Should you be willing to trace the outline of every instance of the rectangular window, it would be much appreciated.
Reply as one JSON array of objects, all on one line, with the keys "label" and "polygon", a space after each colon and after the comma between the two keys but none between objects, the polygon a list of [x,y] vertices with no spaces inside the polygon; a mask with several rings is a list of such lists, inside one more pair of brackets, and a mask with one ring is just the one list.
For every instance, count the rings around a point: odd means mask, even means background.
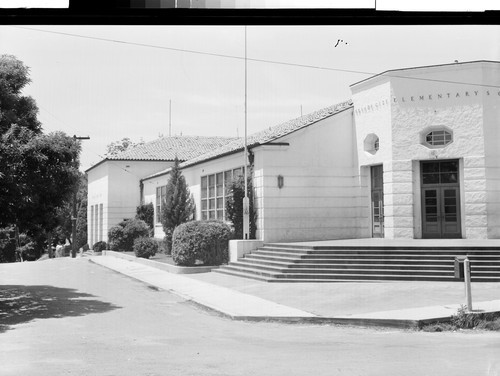
[{"label": "rectangular window", "polygon": [[97,203],[95,206],[94,204],[95,209],[94,210],[94,233],[96,243],[98,240],[99,242],[98,235],[98,220],[99,216],[98,213],[99,207]]},{"label": "rectangular window", "polygon": [[231,195],[230,188],[230,184],[233,179],[243,175],[243,167],[238,168],[200,177],[201,178],[201,216],[202,220],[212,219],[227,220],[226,213],[226,204],[227,200]]},{"label": "rectangular window", "polygon": [[99,207],[99,241],[102,241],[103,239],[103,204],[100,204]]},{"label": "rectangular window", "polygon": [[94,205],[91,205],[90,208],[90,227],[89,225],[90,231],[90,242],[89,246],[92,247],[94,243],[95,245],[94,232]]}]

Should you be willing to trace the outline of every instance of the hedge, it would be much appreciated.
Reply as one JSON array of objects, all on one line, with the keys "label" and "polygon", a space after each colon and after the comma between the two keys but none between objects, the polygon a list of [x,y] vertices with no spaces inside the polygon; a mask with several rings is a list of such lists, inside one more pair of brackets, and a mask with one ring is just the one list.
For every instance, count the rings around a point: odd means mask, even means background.
[{"label": "hedge", "polygon": [[223,222],[219,221],[192,221],[180,225],[174,230],[172,246],[172,259],[177,265],[186,266],[193,266],[200,263],[204,265],[219,265],[228,261],[228,247],[229,241],[232,237],[231,228]]},{"label": "hedge", "polygon": [[152,238],[146,237],[142,237],[135,240],[133,247],[136,257],[144,258],[148,259],[153,256],[158,252],[158,241]]},{"label": "hedge", "polygon": [[[99,241],[95,243],[92,248],[94,252],[102,252],[102,251],[107,249],[107,243],[104,241]],[[88,248],[88,245],[87,246]]]},{"label": "hedge", "polygon": [[135,239],[142,237],[149,237],[149,227],[144,221],[136,219],[129,219],[121,222],[117,225],[108,230],[109,246],[111,250],[121,252],[132,252]]}]

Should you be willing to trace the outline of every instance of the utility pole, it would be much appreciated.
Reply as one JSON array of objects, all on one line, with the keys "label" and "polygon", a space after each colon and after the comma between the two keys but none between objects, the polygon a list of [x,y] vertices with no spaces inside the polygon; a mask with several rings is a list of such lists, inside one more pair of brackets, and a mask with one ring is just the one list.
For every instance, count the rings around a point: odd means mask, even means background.
[{"label": "utility pole", "polygon": [[[72,219],[71,217],[72,225],[72,248],[71,257],[74,258],[76,257],[76,232],[77,212],[76,208],[77,200],[77,194],[79,183],[77,183],[73,196],[72,211]],[[78,137],[74,134],[73,139],[75,143],[78,140],[88,140],[91,138],[89,137]]]}]

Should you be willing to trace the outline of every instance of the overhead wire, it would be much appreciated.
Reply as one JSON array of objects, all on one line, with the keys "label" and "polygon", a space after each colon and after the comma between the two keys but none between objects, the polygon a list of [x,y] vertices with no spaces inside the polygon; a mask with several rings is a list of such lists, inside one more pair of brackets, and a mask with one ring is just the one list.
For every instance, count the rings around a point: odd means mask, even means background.
[{"label": "overhead wire", "polygon": [[[89,36],[78,34],[48,30],[22,26],[10,26],[16,28],[47,33],[100,41],[150,48],[195,54],[230,59],[245,60],[245,56],[239,56],[199,51],[187,49],[162,46],[155,45],[144,43],[133,42],[107,38]],[[305,68],[331,71],[376,76],[380,76],[381,74],[373,72],[362,71],[305,64],[254,58],[248,57],[248,61]],[[424,81],[447,83],[452,84],[469,85],[483,87],[500,88],[500,85],[490,85],[478,83],[464,82],[448,80],[433,79],[420,77],[403,76],[398,74],[392,74],[388,73],[383,76],[397,78]]]}]

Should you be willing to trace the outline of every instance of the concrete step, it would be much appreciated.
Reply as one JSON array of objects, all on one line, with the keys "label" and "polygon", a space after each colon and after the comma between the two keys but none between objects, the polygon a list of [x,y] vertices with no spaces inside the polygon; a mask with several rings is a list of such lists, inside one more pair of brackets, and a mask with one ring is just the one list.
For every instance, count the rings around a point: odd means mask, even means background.
[{"label": "concrete step", "polygon": [[390,259],[396,257],[402,259],[421,259],[422,257],[439,260],[453,259],[458,256],[466,256],[470,259],[495,260],[500,260],[500,252],[494,254],[470,253],[466,254],[450,253],[449,254],[424,252],[418,253],[406,253],[402,252],[396,253],[383,253],[379,251],[375,252],[364,253],[350,252],[352,253],[338,252],[326,252],[324,251],[320,253],[302,253],[276,252],[268,251],[258,250],[251,253],[251,255],[262,256],[291,258],[310,259],[316,259],[320,258],[324,259],[333,258],[364,258],[368,259],[373,258]]},{"label": "concrete step", "polygon": [[371,264],[360,263],[360,260],[356,260],[356,263],[289,263],[269,261],[264,261],[244,258],[235,263],[231,263],[228,265],[245,265],[259,267],[270,267],[282,270],[287,270],[293,273],[295,270],[312,269],[368,269],[381,268],[389,270],[422,270],[431,268],[437,270],[454,270],[454,264],[450,262],[443,264],[412,264],[400,263],[396,264],[380,263],[369,263]]},{"label": "concrete step", "polygon": [[328,246],[294,246],[278,244],[266,244],[258,250],[246,255],[242,259],[219,268],[217,272],[242,276],[269,281],[311,281],[400,280],[456,281],[454,274],[455,257],[467,255],[471,263],[472,281],[500,281],[500,249],[492,247],[403,247],[385,247],[375,246],[371,247],[343,246],[336,247]]},{"label": "concrete step", "polygon": [[403,275],[409,274],[422,275],[429,275],[454,274],[454,269],[450,267],[438,268],[428,269],[430,268],[409,268],[406,266],[402,266],[402,268],[388,268],[383,265],[379,265],[372,267],[352,267],[345,268],[333,266],[331,268],[315,267],[314,265],[308,268],[286,268],[268,265],[259,265],[242,262],[238,262],[234,263],[230,263],[228,267],[239,269],[240,268],[252,268],[256,270],[268,271],[273,273],[296,274],[304,273],[309,274],[380,274]]},{"label": "concrete step", "polygon": [[[454,258],[437,259],[421,258],[404,259],[400,258],[386,258],[382,257],[376,258],[353,258],[352,256],[349,258],[339,258],[335,257],[325,258],[294,258],[255,254],[251,253],[244,256],[241,260],[251,260],[257,262],[266,262],[304,264],[314,263],[315,264],[325,264],[336,263],[349,264],[362,262],[365,264],[375,264],[379,263],[390,264],[409,264],[418,263],[424,265],[428,264],[431,265],[448,265],[453,264]],[[476,263],[489,263],[489,260],[483,260],[469,259]],[[500,265],[500,259],[496,262]]]}]

